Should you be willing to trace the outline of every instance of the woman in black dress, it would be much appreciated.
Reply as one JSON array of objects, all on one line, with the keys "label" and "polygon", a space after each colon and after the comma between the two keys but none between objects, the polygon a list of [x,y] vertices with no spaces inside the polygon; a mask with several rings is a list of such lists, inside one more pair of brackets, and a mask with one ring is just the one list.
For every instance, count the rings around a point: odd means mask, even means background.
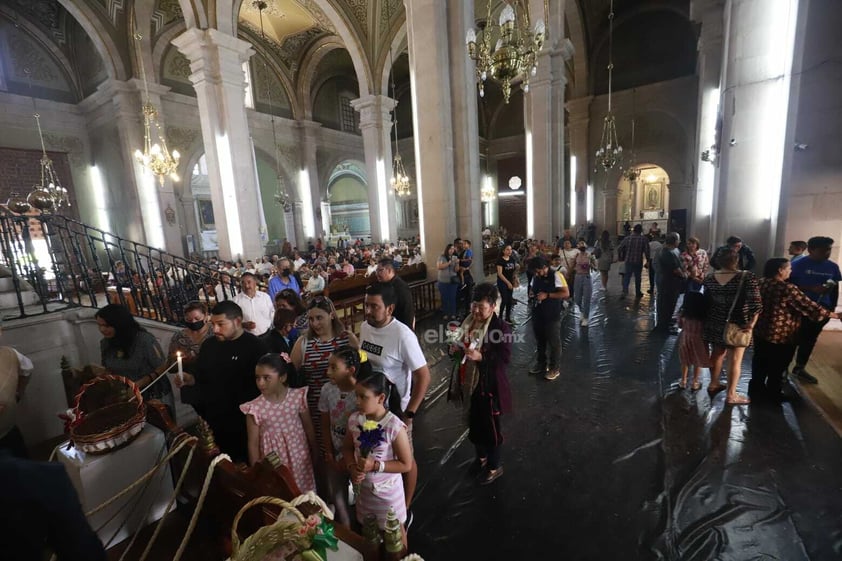
[{"label": "woman in black dress", "polygon": [[[712,396],[727,388],[727,404],[750,404],[749,398],[738,394],[736,390],[741,372],[741,363],[746,348],[728,346],[723,338],[729,311],[736,298],[731,320],[745,331],[751,332],[761,310],[761,301],[757,277],[749,271],[738,271],[738,255],[733,249],[726,247],[717,251],[716,260],[719,268],[705,278],[704,289],[707,304],[706,317],[703,330],[703,340],[712,347],[711,358],[711,380],[707,392]],[[728,353],[728,375],[727,386],[719,382],[722,367]]]},{"label": "woman in black dress", "polygon": [[451,380],[450,397],[462,400],[467,409],[468,437],[476,448],[476,458],[471,467],[472,473],[479,474],[479,484],[489,484],[503,474],[501,459],[501,447],[504,441],[501,429],[501,414],[511,412],[512,402],[507,370],[511,354],[511,329],[496,315],[496,307],[499,294],[497,289],[492,283],[482,283],[475,287],[471,305],[471,314],[462,322],[460,342],[464,350],[465,359]]}]

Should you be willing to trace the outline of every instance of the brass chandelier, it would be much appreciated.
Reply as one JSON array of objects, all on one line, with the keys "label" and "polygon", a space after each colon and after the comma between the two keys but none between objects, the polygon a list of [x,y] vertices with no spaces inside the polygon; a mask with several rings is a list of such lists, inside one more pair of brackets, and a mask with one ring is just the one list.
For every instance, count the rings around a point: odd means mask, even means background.
[{"label": "brass chandelier", "polygon": [[[140,46],[142,36],[139,32],[133,36],[136,41],[142,79],[144,86],[144,102],[142,106],[142,111],[144,118],[144,147],[143,152],[139,149],[135,151],[135,157],[138,163],[157,177],[162,188],[166,177],[170,177],[174,181],[179,181],[177,170],[180,158],[178,150],[169,151],[164,135],[161,133],[160,124],[157,119],[158,113],[155,107],[151,102],[149,96],[147,79]],[[153,137],[153,128],[155,132]]]},{"label": "brass chandelier", "polygon": [[530,29],[530,15],[526,0],[516,0],[511,3],[506,3],[496,24],[492,23],[492,2],[489,0],[485,21],[480,23],[478,32],[472,27],[467,30],[466,43],[469,56],[475,63],[476,76],[480,97],[485,95],[484,85],[488,77],[501,86],[505,103],[509,103],[512,87],[520,83],[524,92],[529,92],[529,78],[537,73],[537,56],[543,46],[546,36],[545,22],[548,18],[548,1],[544,0],[544,19],[539,19]]},{"label": "brass chandelier", "polygon": [[606,171],[612,168],[622,159],[623,149],[619,142],[616,127],[615,117],[612,110],[613,50],[613,23],[614,17],[613,0],[611,0],[609,14],[608,18],[609,22],[609,39],[608,62],[607,68],[608,72],[608,109],[604,120],[602,134],[600,144],[595,154],[596,165]]},{"label": "brass chandelier", "polygon": [[396,91],[394,79],[394,63],[390,49],[390,59],[392,71],[390,73],[390,77],[392,93],[392,99],[395,99],[396,104],[392,111],[393,118],[392,125],[394,144],[394,153],[392,165],[392,175],[390,179],[390,184],[395,194],[399,197],[408,197],[411,193],[411,182],[406,171],[399,151],[397,131],[397,115],[396,111],[397,105]]}]

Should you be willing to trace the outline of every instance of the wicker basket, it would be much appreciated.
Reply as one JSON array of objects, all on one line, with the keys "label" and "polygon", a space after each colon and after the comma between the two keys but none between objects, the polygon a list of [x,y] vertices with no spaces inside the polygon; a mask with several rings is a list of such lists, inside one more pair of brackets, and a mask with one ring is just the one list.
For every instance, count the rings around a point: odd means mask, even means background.
[{"label": "wicker basket", "polygon": [[[318,506],[322,517],[332,519],[331,512],[325,503],[313,493],[309,492],[294,499],[291,503],[275,497],[260,497],[252,500],[244,505],[237,514],[232,524],[232,548],[231,561],[300,560],[300,554],[311,547],[312,539],[308,532],[308,522],[312,517],[305,517],[297,507],[305,502]],[[281,507],[281,512],[274,523],[260,528],[241,543],[237,530],[240,521],[246,511],[257,505],[271,505]],[[312,555],[306,559],[313,559]]]},{"label": "wicker basket", "polygon": [[142,396],[137,385],[127,378],[113,375],[105,375],[96,378],[83,385],[76,397],[74,407],[72,411],[75,418],[70,427],[70,440],[79,449],[87,453],[96,454],[105,453],[128,443],[141,432],[145,425],[146,409]]}]

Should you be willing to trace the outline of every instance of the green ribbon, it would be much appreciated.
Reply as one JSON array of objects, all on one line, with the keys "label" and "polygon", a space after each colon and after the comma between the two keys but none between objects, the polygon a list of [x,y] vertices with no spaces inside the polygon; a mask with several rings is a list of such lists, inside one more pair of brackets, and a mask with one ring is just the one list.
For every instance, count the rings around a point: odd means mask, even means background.
[{"label": "green ribbon", "polygon": [[322,518],[321,522],[316,528],[316,533],[312,538],[311,544],[309,549],[301,552],[300,556],[303,561],[327,561],[327,549],[334,551],[338,551],[338,540],[334,533],[334,527]]}]

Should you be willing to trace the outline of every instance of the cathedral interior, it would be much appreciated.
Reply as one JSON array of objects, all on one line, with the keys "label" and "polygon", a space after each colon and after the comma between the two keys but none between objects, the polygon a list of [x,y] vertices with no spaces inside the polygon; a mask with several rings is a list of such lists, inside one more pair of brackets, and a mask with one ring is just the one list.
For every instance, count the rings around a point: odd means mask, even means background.
[{"label": "cathedral interior", "polygon": [[[417,240],[431,280],[442,249],[456,237],[479,241],[492,236],[553,243],[565,230],[624,236],[633,223],[696,237],[710,251],[736,235],[752,248],[759,262],[785,255],[790,242],[823,235],[837,240],[829,258],[839,263],[842,234],[842,140],[834,140],[842,125],[842,3],[831,0],[0,0],[0,200],[5,214],[39,185],[54,195],[54,211],[98,236],[129,241],[181,259],[255,260],[280,252],[285,242],[304,250],[317,239],[332,247],[343,238],[375,243]],[[514,357],[509,373],[520,399],[511,426],[507,477],[494,492],[477,491],[461,475],[469,462],[456,413],[432,398],[415,437],[421,476],[409,546],[427,559],[518,558],[531,554],[573,559],[835,559],[842,552],[839,437],[842,397],[839,339],[821,339],[828,379],[819,385],[836,391],[818,411],[806,400],[774,411],[746,411],[676,392],[677,352],[673,343],[648,338],[654,303],[621,304],[606,297],[592,314],[590,332],[566,321],[563,336],[568,369],[551,393],[526,375],[534,344],[523,305],[516,316],[526,340]],[[7,315],[4,338],[50,374],[65,356],[77,364],[97,363],[99,349],[93,316],[77,310],[48,325],[47,316]],[[33,447],[62,435],[55,413],[64,408],[64,395],[43,377],[32,382],[41,403],[20,403],[21,431]],[[505,78],[505,43],[486,44],[510,13],[516,41],[542,36],[527,65]],[[3,244],[3,266],[27,259],[50,261],[45,232],[33,226],[24,252]],[[477,279],[490,272],[476,259],[471,267]],[[430,370],[445,384],[445,362]],[[23,312],[26,302],[14,300],[10,309]]]}]

